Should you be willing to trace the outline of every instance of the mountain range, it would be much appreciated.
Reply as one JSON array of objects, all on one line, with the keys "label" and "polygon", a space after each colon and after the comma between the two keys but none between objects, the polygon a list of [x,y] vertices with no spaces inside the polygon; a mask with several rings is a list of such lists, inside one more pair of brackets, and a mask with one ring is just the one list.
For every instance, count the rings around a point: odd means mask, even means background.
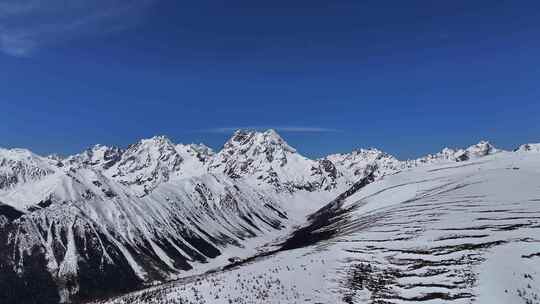
[{"label": "mountain range", "polygon": [[[318,230],[337,224],[356,225],[350,219],[344,220],[342,216],[362,208],[357,205],[342,213],[345,202],[358,195],[368,185],[372,187],[402,178],[413,176],[417,172],[430,176],[449,166],[474,174],[471,168],[491,158],[511,159],[517,164],[522,154],[540,158],[540,144],[525,144],[511,152],[498,149],[485,140],[464,149],[445,148],[440,152],[411,160],[402,160],[376,149],[361,149],[343,154],[334,154],[318,159],[305,158],[272,129],[264,132],[237,130],[218,152],[202,144],[176,144],[163,135],[141,140],[125,148],[97,145],[79,154],[66,157],[37,155],[25,149],[0,149],[0,298],[3,303],[75,303],[108,298],[142,288],[215,271],[273,250],[278,247],[291,249],[314,245],[309,240],[315,235],[318,240],[330,238]],[[371,221],[384,226],[380,217],[374,216]],[[381,207],[393,197],[386,197],[379,203]],[[441,192],[450,184],[439,184]],[[393,219],[397,213],[390,212],[388,216]]]}]

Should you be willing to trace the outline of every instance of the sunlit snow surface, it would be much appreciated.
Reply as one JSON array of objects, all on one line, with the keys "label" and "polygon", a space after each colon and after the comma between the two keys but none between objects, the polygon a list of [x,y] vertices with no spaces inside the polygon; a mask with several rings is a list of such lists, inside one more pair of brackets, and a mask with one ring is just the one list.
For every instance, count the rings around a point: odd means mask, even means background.
[{"label": "sunlit snow surface", "polygon": [[540,303],[540,154],[524,151],[500,153],[465,162],[430,165],[406,170],[370,184],[343,201],[335,217],[320,230],[326,231],[318,242],[302,248],[282,251],[252,259],[233,267],[155,287],[110,300],[105,303],[410,303],[416,301],[423,303]]}]

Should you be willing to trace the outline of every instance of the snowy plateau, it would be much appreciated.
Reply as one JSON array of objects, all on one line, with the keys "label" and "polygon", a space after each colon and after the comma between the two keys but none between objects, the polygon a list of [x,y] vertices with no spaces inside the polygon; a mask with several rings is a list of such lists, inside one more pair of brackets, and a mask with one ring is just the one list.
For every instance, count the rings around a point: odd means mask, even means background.
[{"label": "snowy plateau", "polygon": [[124,149],[97,145],[79,154],[67,157],[37,155],[25,149],[0,149],[0,303],[200,304],[219,303],[428,303],[540,304],[540,144],[525,144],[512,151],[499,150],[485,140],[465,149],[444,148],[441,152],[412,160],[400,160],[377,149],[362,149],[315,159],[305,158],[273,130],[262,132],[238,130],[217,153],[203,144],[176,144],[163,135],[138,141]]}]

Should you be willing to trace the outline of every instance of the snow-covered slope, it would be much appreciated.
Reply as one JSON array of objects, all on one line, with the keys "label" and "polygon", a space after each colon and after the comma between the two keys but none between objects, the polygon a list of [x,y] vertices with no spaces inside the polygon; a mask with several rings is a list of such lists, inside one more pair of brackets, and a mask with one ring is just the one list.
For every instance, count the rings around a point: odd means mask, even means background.
[{"label": "snow-covered slope", "polygon": [[424,303],[475,303],[486,304],[537,303],[540,296],[540,154],[501,152],[476,160],[453,163],[446,162],[417,167],[376,180],[367,176],[348,191],[311,216],[306,224],[295,232],[272,253],[250,259],[234,267],[137,292],[104,302],[109,304],[146,303]]}]

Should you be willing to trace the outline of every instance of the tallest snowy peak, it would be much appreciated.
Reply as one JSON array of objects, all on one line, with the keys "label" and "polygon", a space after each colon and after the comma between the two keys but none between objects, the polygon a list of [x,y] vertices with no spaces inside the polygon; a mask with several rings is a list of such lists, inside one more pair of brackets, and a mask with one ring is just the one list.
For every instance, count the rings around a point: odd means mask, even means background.
[{"label": "tallest snowy peak", "polygon": [[261,132],[250,130],[245,130],[241,129],[236,131],[230,139],[224,144],[224,149],[233,149],[240,148],[244,150],[254,149],[260,152],[264,152],[270,149],[275,150],[277,149],[286,151],[292,153],[296,153],[296,149],[292,148],[275,130],[271,129]]},{"label": "tallest snowy peak", "polygon": [[270,180],[274,181],[276,176],[280,177],[290,176],[295,169],[289,165],[296,164],[309,172],[309,168],[311,168],[311,161],[298,154],[276,131],[271,129],[263,132],[248,130],[237,130],[233,135],[225,144],[223,148],[213,159],[209,169],[220,171],[225,173],[231,177],[236,178],[248,175],[254,176],[262,180]]},{"label": "tallest snowy peak", "polygon": [[129,146],[125,153],[124,158],[141,158],[141,161],[146,162],[150,160],[168,160],[169,158],[178,156],[176,152],[175,146],[169,138],[165,136],[156,136],[146,139],[142,139],[138,142]]},{"label": "tallest snowy peak", "polygon": [[166,146],[170,145],[171,146],[175,146],[172,142],[168,137],[163,135],[158,135],[160,136],[152,136],[154,137],[138,140],[140,141],[135,144],[131,145],[129,148],[133,147],[134,146]]}]

